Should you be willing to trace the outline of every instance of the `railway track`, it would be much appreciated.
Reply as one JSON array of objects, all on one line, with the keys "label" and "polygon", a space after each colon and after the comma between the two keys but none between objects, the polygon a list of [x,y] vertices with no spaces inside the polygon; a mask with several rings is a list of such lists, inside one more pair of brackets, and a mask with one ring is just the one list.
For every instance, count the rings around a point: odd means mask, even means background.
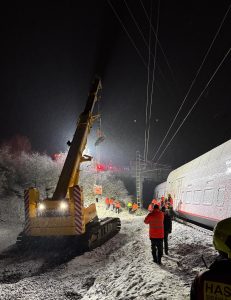
[{"label": "railway track", "polygon": [[201,225],[197,223],[195,223],[186,219],[178,218],[180,217],[176,217],[173,219],[177,222],[186,226],[188,226],[195,229],[196,230],[206,234],[207,235],[213,236],[213,228],[207,227],[203,225]]}]

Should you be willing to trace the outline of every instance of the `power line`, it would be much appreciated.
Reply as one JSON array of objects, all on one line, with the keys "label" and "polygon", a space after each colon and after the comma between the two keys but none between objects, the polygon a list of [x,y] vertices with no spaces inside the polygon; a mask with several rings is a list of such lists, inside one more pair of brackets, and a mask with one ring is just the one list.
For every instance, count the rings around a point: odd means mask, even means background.
[{"label": "power line", "polygon": [[229,54],[231,50],[231,48],[229,48],[229,49],[222,60],[218,66],[210,79],[203,90],[202,91],[195,102],[194,103],[189,111],[172,137],[169,142],[164,149],[158,159],[156,163],[158,163],[158,162],[163,155],[170,144],[171,142],[174,138],[186,120],[187,118],[190,114],[196,105],[199,101],[204,92],[207,88],[212,80],[216,74]]},{"label": "power line", "polygon": [[[152,13],[152,2],[151,0],[150,18],[149,35],[148,56],[148,70],[147,75],[148,75],[146,91],[146,108],[145,113],[146,111],[145,128],[145,139],[144,144],[145,142],[144,149],[144,160],[146,156],[147,146],[147,137],[148,119],[148,114],[149,96],[149,88],[150,70],[150,66],[151,48],[151,31]],[[145,42],[147,41],[144,38]]]},{"label": "power line", "polygon": [[154,88],[153,88],[155,80],[156,61],[157,55],[157,38],[159,27],[159,18],[160,4],[160,0],[158,0],[158,4],[157,21],[156,37],[155,42],[155,50],[154,62],[152,77],[152,85],[151,92],[150,103],[149,118],[149,122],[147,140],[146,160],[147,161],[149,146],[149,142],[150,128],[151,120],[152,108],[153,96],[153,92]]},{"label": "power line", "polygon": [[230,5],[227,10],[213,39],[204,57],[200,66],[197,71],[195,76],[190,86],[188,91],[181,104],[170,126],[162,141],[152,159],[151,158],[152,162],[156,157],[168,135],[178,116],[184,104],[185,103],[190,92],[195,83],[198,76],[202,68],[209,53],[220,31],[222,27],[228,13],[231,7],[231,5]]},{"label": "power line", "polygon": [[127,35],[130,40],[132,44],[136,50],[142,61],[145,67],[147,68],[147,65],[143,57],[140,52],[136,46],[135,42],[134,41],[128,32],[122,21],[119,16],[114,7],[110,1],[111,0],[107,0],[108,3],[116,16],[120,23],[123,29]]},{"label": "power line", "polygon": [[[174,74],[171,66],[164,51],[160,42],[158,38],[154,28],[152,27],[154,26],[151,27],[154,34],[157,40],[157,42],[160,48],[165,60],[168,67],[172,75],[173,79],[175,82],[176,84],[176,82],[174,78]],[[143,9],[147,19],[149,22],[149,17],[147,12],[143,4],[142,0],[140,0],[141,5]]]}]

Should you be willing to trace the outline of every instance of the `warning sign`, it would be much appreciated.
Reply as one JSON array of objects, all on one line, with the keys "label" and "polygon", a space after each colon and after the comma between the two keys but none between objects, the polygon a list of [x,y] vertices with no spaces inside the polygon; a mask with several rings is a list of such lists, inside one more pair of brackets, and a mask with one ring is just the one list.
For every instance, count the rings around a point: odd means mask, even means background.
[{"label": "warning sign", "polygon": [[231,285],[223,283],[217,282],[208,281],[204,281],[204,299],[209,300],[231,300]]}]

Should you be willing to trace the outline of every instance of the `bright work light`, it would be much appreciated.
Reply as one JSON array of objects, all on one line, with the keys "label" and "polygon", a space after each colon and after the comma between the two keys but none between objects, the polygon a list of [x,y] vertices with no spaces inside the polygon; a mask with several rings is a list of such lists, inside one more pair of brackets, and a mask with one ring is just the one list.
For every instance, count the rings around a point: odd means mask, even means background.
[{"label": "bright work light", "polygon": [[63,200],[60,204],[60,208],[63,212],[64,211],[68,209],[68,204],[65,202]]},{"label": "bright work light", "polygon": [[43,203],[39,203],[38,206],[38,211],[44,211],[45,209],[45,204]]}]

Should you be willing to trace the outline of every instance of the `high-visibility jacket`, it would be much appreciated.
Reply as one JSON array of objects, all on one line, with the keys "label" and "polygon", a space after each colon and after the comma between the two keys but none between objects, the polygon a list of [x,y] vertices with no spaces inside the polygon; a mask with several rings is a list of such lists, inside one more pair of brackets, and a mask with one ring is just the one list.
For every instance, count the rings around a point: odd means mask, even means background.
[{"label": "high-visibility jacket", "polygon": [[152,212],[153,210],[153,204],[151,204],[153,203],[149,204],[148,209],[148,211]]},{"label": "high-visibility jacket", "polygon": [[130,202],[128,202],[127,207],[130,208],[132,207],[132,203]]},{"label": "high-visibility jacket", "polygon": [[158,202],[156,199],[153,199],[152,201],[152,205],[153,203],[154,205],[159,203]]},{"label": "high-visibility jacket", "polygon": [[105,203],[108,204],[109,204],[109,200],[108,196],[105,200]]},{"label": "high-visibility jacket", "polygon": [[135,203],[133,203],[132,208],[133,212],[134,211],[138,209],[138,205]]},{"label": "high-visibility jacket", "polygon": [[116,202],[115,205],[116,208],[120,208],[121,206],[119,202]]},{"label": "high-visibility jacket", "polygon": [[206,270],[197,275],[193,282],[191,286],[190,299],[193,300],[216,299],[231,299],[231,278],[230,274],[231,266],[231,259],[226,258],[222,259],[223,258],[219,258],[214,261],[210,267]]},{"label": "high-visibility jacket", "polygon": [[145,224],[149,224],[149,237],[152,238],[164,238],[164,213],[162,212],[158,209],[154,209],[153,212],[149,213],[145,218],[144,222]]},{"label": "high-visibility jacket", "polygon": [[111,206],[114,202],[114,200],[113,199],[109,199],[109,204],[111,204]]}]

